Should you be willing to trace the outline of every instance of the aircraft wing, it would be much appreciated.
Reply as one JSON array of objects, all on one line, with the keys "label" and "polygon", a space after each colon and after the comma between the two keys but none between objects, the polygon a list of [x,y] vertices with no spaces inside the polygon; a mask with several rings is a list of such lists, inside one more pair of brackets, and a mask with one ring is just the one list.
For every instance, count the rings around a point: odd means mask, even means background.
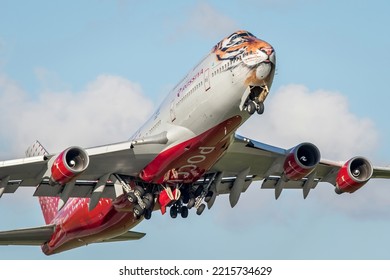
[{"label": "aircraft wing", "polygon": [[[55,230],[55,225],[45,225],[45,226],[29,228],[20,229],[7,231],[0,231],[0,245],[24,245],[39,246],[50,240]],[[144,237],[145,233],[136,232],[132,231],[127,232],[114,238],[103,240],[97,243],[104,242],[112,242],[123,241],[138,240]]]},{"label": "aircraft wing", "polygon": [[55,228],[55,225],[47,225],[45,226],[37,227],[33,228],[19,229],[18,230],[2,231],[0,233],[0,245],[40,245],[49,240],[54,232]]},{"label": "aircraft wing", "polygon": [[[262,189],[275,189],[275,196],[277,199],[283,189],[299,189],[303,190],[304,198],[306,198],[310,190],[316,187],[319,182],[327,182],[335,186],[342,175],[340,170],[345,166],[354,168],[354,164],[360,163],[365,164],[366,170],[362,170],[362,176],[364,171],[368,178],[358,178],[355,183],[357,187],[362,187],[370,178],[390,178],[390,168],[386,167],[372,167],[368,160],[358,157],[352,159],[346,162],[339,162],[320,159],[307,176],[289,179],[286,175],[286,161],[290,154],[294,153],[294,147],[290,149],[284,149],[259,142],[239,135],[235,135],[232,143],[227,151],[220,159],[213,168],[213,170],[223,175],[224,181],[218,185],[217,193],[230,193],[232,207],[237,202],[240,192],[244,192],[248,187],[252,181],[258,181],[263,180]],[[241,184],[234,184],[237,179],[241,180]],[[346,189],[346,192],[352,192],[356,189]],[[230,180],[230,184],[228,178],[236,178]]]},{"label": "aircraft wing", "polygon": [[142,238],[147,234],[133,231],[129,231],[125,233],[116,237],[110,238],[111,239],[106,239],[100,242],[112,242],[125,241],[138,240]]},{"label": "aircraft wing", "polygon": [[[127,141],[119,143],[85,149],[85,153],[88,155],[89,163],[85,170],[79,175],[74,183],[77,187],[73,189],[69,196],[80,197],[86,197],[90,196],[94,188],[101,178],[105,179],[104,183],[115,185],[110,180],[109,174],[137,175],[141,169],[157,155],[153,151],[153,145],[159,144],[139,145],[134,146],[134,141]],[[34,196],[56,196],[61,190],[63,184],[53,186],[49,184],[49,178],[52,172],[51,167],[56,164],[55,159],[61,156],[61,153],[51,155],[44,151],[44,152],[33,153],[33,155],[25,158],[2,161],[0,163],[0,197],[5,193],[13,193],[20,187],[37,187]],[[112,198],[118,197],[115,188],[105,188],[101,197]]]}]

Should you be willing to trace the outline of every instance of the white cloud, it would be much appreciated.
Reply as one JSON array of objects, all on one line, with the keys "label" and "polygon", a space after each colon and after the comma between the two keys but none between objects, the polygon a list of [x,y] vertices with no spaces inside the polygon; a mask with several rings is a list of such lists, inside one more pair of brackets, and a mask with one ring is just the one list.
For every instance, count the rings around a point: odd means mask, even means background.
[{"label": "white cloud", "polygon": [[379,139],[378,133],[373,122],[368,119],[359,117],[350,112],[348,105],[348,99],[340,93],[322,90],[318,90],[311,92],[303,85],[290,85],[282,87],[276,91],[270,93],[269,99],[265,103],[266,108],[264,114],[260,117],[252,117],[240,130],[241,133],[267,143],[274,145],[279,145],[285,148],[289,148],[305,141],[309,141],[318,146],[321,152],[323,158],[327,158],[335,160],[346,160],[355,155],[370,155],[377,146]]},{"label": "white cloud", "polygon": [[[287,85],[271,93],[266,102],[265,114],[261,116],[255,115],[240,129],[239,133],[256,140],[285,148],[289,148],[305,141],[311,142],[319,147],[323,158],[345,161],[356,155],[365,155],[375,162],[371,157],[378,145],[378,132],[374,124],[371,120],[357,116],[350,111],[348,105],[348,99],[340,93],[321,90],[312,91],[301,85]],[[314,208],[309,211],[317,211],[319,205],[322,213],[329,212],[339,215],[345,215],[355,218],[374,218],[389,219],[388,206],[390,202],[390,188],[383,189],[384,181],[373,179],[365,186],[353,194],[336,195],[333,191],[334,187],[326,183],[319,184],[316,189],[312,191],[306,201],[303,200],[302,192],[298,190],[285,190],[278,201],[275,201],[273,192],[269,190],[259,190],[260,182],[253,183],[247,193],[243,194],[239,203],[231,212],[227,198],[219,198],[223,204],[218,212],[216,220],[222,222],[223,226],[235,224],[239,226],[248,226],[259,220],[287,223],[298,212],[309,204]]]},{"label": "white cloud", "polygon": [[51,152],[57,152],[71,145],[79,145],[85,147],[122,141],[128,139],[131,135],[146,119],[151,113],[153,106],[152,102],[143,95],[140,86],[124,78],[107,75],[101,75],[91,82],[81,92],[59,91],[51,91],[46,88],[36,99],[32,99],[18,84],[3,75],[0,79],[0,108],[3,116],[0,120],[2,131],[0,135],[0,141],[8,144],[9,150],[7,156],[23,156],[25,149],[36,139],[40,140],[43,145]]},{"label": "white cloud", "polygon": [[221,39],[226,36],[234,32],[238,29],[238,25],[234,20],[223,14],[208,3],[201,1],[197,2],[196,6],[192,6],[188,13],[186,20],[177,31],[180,34],[193,34],[194,32],[198,35],[215,40],[216,38]]}]

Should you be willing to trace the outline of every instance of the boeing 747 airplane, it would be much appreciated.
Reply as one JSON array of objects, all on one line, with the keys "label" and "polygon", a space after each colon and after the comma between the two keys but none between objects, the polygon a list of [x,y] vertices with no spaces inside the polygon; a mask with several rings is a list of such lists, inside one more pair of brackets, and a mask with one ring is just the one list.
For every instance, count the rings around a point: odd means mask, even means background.
[{"label": "boeing 747 airplane", "polygon": [[236,134],[236,130],[251,116],[263,114],[265,101],[270,91],[275,71],[276,59],[274,47],[246,31],[237,31],[216,44],[212,49],[172,90],[148,121],[127,141],[91,148],[69,147],[58,153],[50,153],[37,141],[27,149],[25,158],[0,161],[0,195],[14,193],[18,188],[33,187],[42,209],[46,225],[38,227],[0,232],[0,245],[39,245],[47,256],[92,243],[134,240],[142,238],[144,233],[130,231],[144,219],[148,219],[158,210],[164,215],[168,209],[171,217],[175,219],[179,215],[186,219],[191,208],[200,216],[206,207],[211,208],[219,195],[227,194],[232,208],[238,203],[241,193],[246,191],[252,182],[261,180],[263,189],[274,189],[276,200],[284,189],[301,189],[304,198],[321,182],[327,182],[333,185],[337,194],[356,192],[372,178],[390,178],[390,168],[373,166],[368,159],[358,156],[342,162],[322,159],[318,148],[312,143],[299,143],[294,147],[286,149],[268,145]]}]

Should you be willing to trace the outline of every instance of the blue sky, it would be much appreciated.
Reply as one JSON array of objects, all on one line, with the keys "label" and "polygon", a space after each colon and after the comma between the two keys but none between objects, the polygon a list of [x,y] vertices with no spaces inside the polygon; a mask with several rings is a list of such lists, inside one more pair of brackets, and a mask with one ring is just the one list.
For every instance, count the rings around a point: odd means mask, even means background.
[{"label": "blue sky", "polygon": [[[0,1],[0,106],[2,114],[0,121],[0,159],[21,157],[29,144],[38,139],[52,152],[60,151],[71,145],[94,146],[127,139],[148,117],[167,93],[219,40],[237,30],[245,29],[274,45],[277,56],[277,71],[264,115],[252,117],[238,132],[260,141],[288,148],[306,140],[317,144],[325,158],[345,161],[356,155],[366,156],[376,165],[390,165],[389,91],[387,85],[390,61],[390,38],[388,34],[390,4],[386,1],[263,0],[259,1],[100,1],[29,1]],[[199,217],[191,211],[188,219],[173,219],[156,213],[151,220],[142,223],[133,230],[147,232],[146,238],[136,242],[91,245],[50,257],[44,256],[38,247],[0,247],[0,259],[389,259],[390,206],[390,181],[373,180],[355,194],[336,196],[331,185],[321,184],[304,201],[299,191],[284,191],[277,202],[272,191],[260,190],[260,183],[253,183],[234,209],[229,207],[228,197],[219,197],[214,207]],[[0,202],[0,231],[44,224],[37,200],[31,196],[32,190],[26,189],[11,195],[4,195]]]}]

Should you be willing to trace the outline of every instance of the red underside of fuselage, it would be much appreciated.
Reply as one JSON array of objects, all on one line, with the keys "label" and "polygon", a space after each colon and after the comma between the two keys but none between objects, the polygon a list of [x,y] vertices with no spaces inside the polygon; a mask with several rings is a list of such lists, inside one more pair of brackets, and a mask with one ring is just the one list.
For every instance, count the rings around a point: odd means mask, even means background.
[{"label": "red underside of fuselage", "polygon": [[239,116],[234,116],[216,126],[193,138],[172,147],[162,152],[150,163],[141,171],[140,175],[141,179],[147,182],[162,183],[191,183],[196,181],[207,171],[211,168],[229,146],[230,142],[230,136],[237,128],[241,124],[242,118]]},{"label": "red underside of fuselage", "polygon": [[[89,211],[88,208],[89,198],[74,198],[70,199],[63,209],[57,215],[54,220],[56,227],[55,232],[50,241],[42,245],[42,251],[48,255],[78,247],[122,234],[139,222],[134,216],[132,210],[132,206],[124,195],[114,200],[108,199],[101,199],[98,204],[93,210]],[[205,172],[211,168],[229,146],[230,140],[230,136],[241,123],[242,118],[239,116],[235,116],[208,130],[200,135],[168,149],[159,154],[154,160],[143,169],[140,175],[141,179],[148,182],[165,183],[175,183],[180,182],[189,183],[198,180]]]},{"label": "red underside of fuselage", "polygon": [[42,245],[42,251],[47,255],[49,255],[85,245],[115,236],[125,232],[135,224],[137,220],[129,209],[131,209],[131,205],[126,196],[123,195],[114,200],[108,199],[100,199],[99,203],[93,210],[89,211],[88,206],[89,198],[71,198],[63,209],[57,215],[54,221],[56,225],[55,231],[50,241]]}]

